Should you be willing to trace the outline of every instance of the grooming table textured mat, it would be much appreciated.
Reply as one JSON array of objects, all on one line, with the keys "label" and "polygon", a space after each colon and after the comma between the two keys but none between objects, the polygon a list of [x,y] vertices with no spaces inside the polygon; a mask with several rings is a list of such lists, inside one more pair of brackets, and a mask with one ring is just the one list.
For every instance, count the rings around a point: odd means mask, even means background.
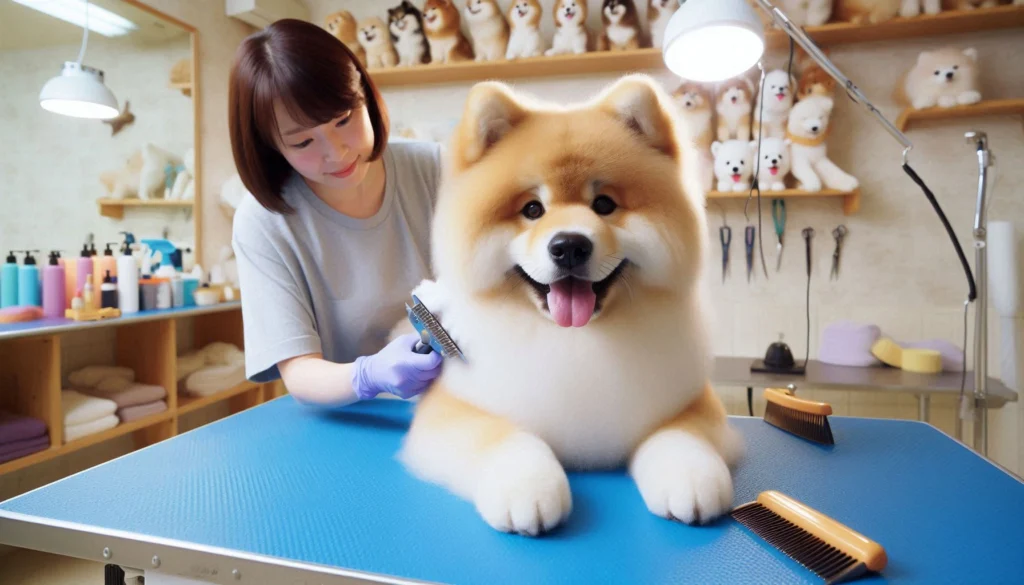
[{"label": "grooming table textured mat", "polygon": [[[544,584],[821,583],[817,578],[727,517],[710,526],[690,527],[650,515],[632,481],[621,472],[570,474],[575,509],[566,524],[553,534],[534,539],[495,532],[480,519],[471,505],[408,475],[394,457],[411,416],[411,404],[395,400],[379,400],[328,413],[306,409],[287,396],[115,460],[1,504],[0,510],[38,517],[41,521],[60,521],[386,575],[435,582],[482,585],[514,583]],[[832,417],[836,446],[812,445],[753,418],[732,418],[747,442],[747,454],[737,471],[735,504],[747,502],[766,489],[781,490],[883,544],[890,557],[885,574],[863,583],[1020,583],[1024,575],[1024,485],[935,429],[922,423]]]}]

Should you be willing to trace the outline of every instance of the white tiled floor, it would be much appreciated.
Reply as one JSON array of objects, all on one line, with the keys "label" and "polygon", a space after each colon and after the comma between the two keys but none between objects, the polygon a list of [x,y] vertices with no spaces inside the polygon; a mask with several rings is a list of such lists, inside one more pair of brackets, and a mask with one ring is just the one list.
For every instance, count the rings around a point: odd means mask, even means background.
[{"label": "white tiled floor", "polygon": [[7,585],[104,585],[104,566],[98,563],[72,558],[57,556],[39,552],[19,549],[0,557],[0,583]]}]

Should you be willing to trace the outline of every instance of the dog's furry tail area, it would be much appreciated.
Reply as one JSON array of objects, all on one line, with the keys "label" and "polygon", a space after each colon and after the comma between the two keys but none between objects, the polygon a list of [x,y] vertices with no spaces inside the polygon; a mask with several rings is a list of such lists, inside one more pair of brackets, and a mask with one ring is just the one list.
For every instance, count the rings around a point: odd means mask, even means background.
[{"label": "dog's furry tail area", "polygon": [[511,422],[483,411],[453,396],[438,382],[421,401],[398,459],[418,478],[444,487],[456,495],[473,502],[483,519],[497,530],[533,536],[552,529],[562,522],[571,511],[571,497],[567,475],[549,446],[536,436],[516,428]]}]

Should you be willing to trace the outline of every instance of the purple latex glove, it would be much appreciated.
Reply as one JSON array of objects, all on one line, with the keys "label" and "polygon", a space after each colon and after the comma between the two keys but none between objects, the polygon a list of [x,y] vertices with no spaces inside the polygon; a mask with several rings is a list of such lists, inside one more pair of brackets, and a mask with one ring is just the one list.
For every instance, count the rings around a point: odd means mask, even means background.
[{"label": "purple latex glove", "polygon": [[355,360],[353,370],[353,389],[361,401],[373,398],[382,392],[389,393],[406,400],[423,392],[441,372],[443,359],[438,353],[419,354],[413,351],[414,346],[420,338],[418,334],[408,334],[397,338],[377,353],[369,356],[361,356]]}]

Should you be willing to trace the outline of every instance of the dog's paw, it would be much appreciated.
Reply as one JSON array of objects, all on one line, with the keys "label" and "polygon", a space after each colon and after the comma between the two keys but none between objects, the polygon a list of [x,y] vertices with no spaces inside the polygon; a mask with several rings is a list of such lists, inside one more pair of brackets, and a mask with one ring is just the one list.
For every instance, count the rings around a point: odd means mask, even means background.
[{"label": "dog's paw", "polygon": [[931,97],[917,97],[912,102],[912,107],[919,110],[928,108],[936,106],[936,100]]},{"label": "dog's paw", "polygon": [[940,107],[947,108],[953,107],[957,105],[957,100],[955,96],[943,95],[938,97],[938,102],[937,102]]},{"label": "dog's paw", "polygon": [[567,475],[548,446],[539,439],[531,435],[520,433],[511,438],[489,455],[481,470],[481,474],[475,489],[474,502],[478,511],[485,521],[496,530],[534,536],[553,529],[571,513],[571,495]]},{"label": "dog's paw", "polygon": [[658,433],[646,441],[636,452],[630,466],[630,470],[648,510],[658,516],[681,521],[690,524],[700,524],[708,522],[727,512],[733,501],[733,485],[730,471],[722,457],[709,443],[682,430],[666,430]]},{"label": "dog's paw", "polygon": [[957,98],[957,102],[962,105],[974,104],[981,101],[981,94],[977,91],[972,90],[961,93]]}]

